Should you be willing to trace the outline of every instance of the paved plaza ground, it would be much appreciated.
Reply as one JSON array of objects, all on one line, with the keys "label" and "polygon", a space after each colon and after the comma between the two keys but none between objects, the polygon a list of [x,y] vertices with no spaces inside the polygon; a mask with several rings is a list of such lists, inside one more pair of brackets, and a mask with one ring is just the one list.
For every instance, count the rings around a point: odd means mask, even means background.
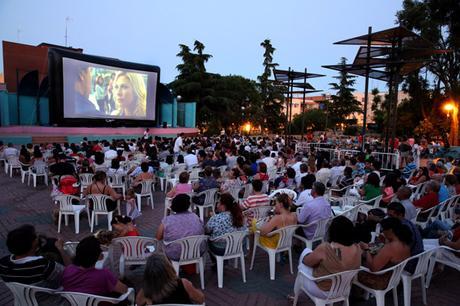
[{"label": "paved plaza ground", "polygon": [[[207,306],[243,305],[280,306],[291,305],[286,296],[292,292],[295,276],[290,274],[288,263],[282,264],[278,263],[276,267],[276,281],[269,280],[268,257],[264,252],[258,252],[253,272],[249,270],[249,258],[246,259],[247,283],[242,282],[240,270],[229,265],[224,268],[224,289],[218,289],[216,272],[212,271],[209,259],[205,269],[205,293]],[[27,223],[35,225],[37,231],[51,237],[60,237],[66,241],[76,241],[90,234],[86,217],[82,217],[79,235],[74,234],[73,220],[68,227],[63,226],[61,234],[57,235],[57,227],[52,221],[51,212],[50,188],[40,184],[35,188],[22,184],[18,176],[11,178],[7,177],[1,168],[0,179],[0,256],[8,254],[5,244],[7,232],[20,225]],[[447,267],[444,271],[434,277],[431,286],[428,291],[428,305],[459,306],[460,294],[458,286],[460,279],[460,273]],[[138,220],[138,226],[143,236],[153,237],[163,215],[164,192],[155,192],[155,209],[153,210],[146,206],[143,207],[143,214]],[[13,305],[12,296],[4,284],[0,281],[0,305]],[[422,305],[419,281],[413,283],[412,298],[412,305]],[[141,268],[131,272],[131,280],[138,289],[140,283]],[[351,305],[375,305],[375,300],[364,301],[351,298]],[[299,305],[314,305],[309,299],[302,295],[299,301]],[[193,274],[191,278],[195,286],[199,287],[199,278]],[[403,305],[402,296],[402,286],[398,287],[399,295],[399,305]],[[299,254],[294,252],[294,267],[296,267]],[[99,228],[106,228],[106,223],[102,217]],[[388,294],[387,305],[392,305],[391,294]]]}]

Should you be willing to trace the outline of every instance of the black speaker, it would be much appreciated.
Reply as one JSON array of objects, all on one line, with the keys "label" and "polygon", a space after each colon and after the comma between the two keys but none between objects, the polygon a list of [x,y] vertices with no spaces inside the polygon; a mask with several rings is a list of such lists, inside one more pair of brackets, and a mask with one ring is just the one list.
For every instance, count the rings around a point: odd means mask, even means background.
[{"label": "black speaker", "polygon": [[163,128],[167,128],[167,122],[163,122]]}]

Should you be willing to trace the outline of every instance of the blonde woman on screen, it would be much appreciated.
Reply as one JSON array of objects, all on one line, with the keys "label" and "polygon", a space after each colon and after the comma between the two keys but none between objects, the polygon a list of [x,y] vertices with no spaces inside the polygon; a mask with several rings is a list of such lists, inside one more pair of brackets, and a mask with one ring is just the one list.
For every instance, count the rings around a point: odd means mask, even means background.
[{"label": "blonde woman on screen", "polygon": [[134,73],[119,72],[115,78],[113,88],[113,97],[116,103],[115,110],[110,114],[117,116],[140,117],[146,117],[146,102],[147,94],[144,79],[140,74]]}]

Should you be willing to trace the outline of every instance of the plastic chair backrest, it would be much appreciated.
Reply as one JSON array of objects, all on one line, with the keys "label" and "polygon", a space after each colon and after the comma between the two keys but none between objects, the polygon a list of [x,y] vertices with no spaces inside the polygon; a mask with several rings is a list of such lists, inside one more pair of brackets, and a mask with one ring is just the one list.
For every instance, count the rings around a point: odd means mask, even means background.
[{"label": "plastic chair backrest", "polygon": [[285,188],[281,189],[278,189],[272,192],[269,196],[270,199],[274,199],[277,195],[282,193],[286,194],[293,200],[295,200],[297,197],[297,193],[293,190]]},{"label": "plastic chair backrest", "polygon": [[101,194],[90,194],[88,195],[87,196],[88,200],[92,200],[93,204],[93,211],[105,212],[109,211],[107,209],[107,200],[111,199],[109,196]]},{"label": "plastic chair backrest", "polygon": [[238,201],[239,197],[239,193],[241,189],[241,187],[232,187],[234,188],[230,188],[227,192],[231,194],[235,201]]},{"label": "plastic chair backrest", "polygon": [[41,161],[36,161],[31,167],[32,170],[38,175],[42,175],[46,174],[46,170],[47,166],[45,162]]},{"label": "plastic chair backrest", "polygon": [[179,244],[181,247],[181,252],[179,261],[186,261],[191,260],[198,259],[202,256],[201,253],[201,246],[203,242],[207,241],[208,236],[204,235],[197,235],[193,236],[190,236],[173,241],[167,244]]},{"label": "plastic chair backrest", "polygon": [[145,180],[141,182],[141,186],[142,186],[140,194],[145,195],[151,194],[154,181],[152,180]]},{"label": "plastic chair backrest", "polygon": [[327,298],[328,300],[340,298],[344,298],[349,296],[352,284],[353,279],[357,274],[361,270],[357,269],[358,270],[351,270],[345,271],[338,273],[325,276],[320,278],[322,281],[327,280],[331,280],[331,285],[330,289],[327,293]]},{"label": "plastic chair backrest", "polygon": [[[117,304],[125,300],[129,296],[134,296],[134,289],[129,287],[127,292],[118,298],[113,298],[102,296],[88,294],[72,292],[60,292],[61,296],[65,298],[69,302],[71,306],[95,306],[102,302],[107,302],[113,304]],[[130,305],[134,305],[134,301],[130,301]]]},{"label": "plastic chair backrest", "polygon": [[252,184],[248,183],[243,186],[244,189],[243,198],[244,199],[248,198],[252,193],[253,191]]},{"label": "plastic chair backrest", "polygon": [[277,249],[290,248],[292,245],[292,239],[295,232],[295,230],[299,227],[296,225],[290,225],[292,226],[287,226],[271,232],[266,236],[270,236],[270,237],[274,235],[279,234],[279,238],[278,242]]},{"label": "plastic chair backrest", "polygon": [[118,174],[114,174],[114,175],[107,176],[108,182],[110,186],[120,186],[124,185],[125,175]]},{"label": "plastic chair backrest", "polygon": [[243,211],[243,216],[247,218],[251,217],[253,219],[259,220],[264,218],[268,216],[268,213],[274,208],[271,206],[258,206],[260,207],[255,207],[247,209],[248,210]]},{"label": "plastic chair backrest", "polygon": [[56,294],[57,290],[45,288],[13,282],[3,282],[10,290],[13,294],[14,298],[14,305],[17,306],[27,305],[30,306],[39,306],[39,302],[37,301],[36,294],[39,293]]},{"label": "plastic chair backrest", "polygon": [[412,261],[410,260],[417,259],[418,261],[415,270],[412,274],[413,276],[422,275],[426,274],[428,269],[428,263],[432,254],[437,250],[435,249],[431,249],[423,252],[419,254],[413,256],[406,260],[408,261]]},{"label": "plastic chair backrest", "polygon": [[248,233],[245,231],[236,231],[234,232],[228,233],[217,238],[212,241],[224,241],[225,243],[225,251],[223,256],[227,256],[241,254],[243,253],[243,242]]},{"label": "plastic chair backrest", "polygon": [[79,177],[80,181],[83,186],[87,186],[91,184],[92,183],[93,175],[92,173],[82,173],[78,175],[80,176]]},{"label": "plastic chair backrest", "polygon": [[121,245],[122,252],[125,258],[125,261],[134,261],[145,260],[151,253],[146,252],[147,246],[154,246],[156,252],[159,248],[159,243],[156,239],[148,237],[121,237],[113,240],[112,243]]},{"label": "plastic chair backrest", "polygon": [[406,260],[386,270],[393,270],[393,273],[388,283],[387,289],[396,287],[400,281],[401,277],[401,275],[407,262],[407,260]]},{"label": "plastic chair backrest", "polygon": [[314,225],[312,224],[316,224],[316,227],[315,232],[311,240],[314,240],[323,239],[326,235],[327,230],[328,226],[332,219],[331,218],[327,218],[325,219],[321,219],[311,223],[313,227]]},{"label": "plastic chair backrest", "polygon": [[58,201],[59,203],[59,208],[61,212],[74,212],[72,202],[72,200],[80,200],[78,197],[70,195],[59,195],[55,197],[55,201]]},{"label": "plastic chair backrest", "polygon": [[197,194],[197,196],[199,196],[203,194],[205,195],[205,200],[204,198],[203,206],[211,206],[215,205],[217,194],[219,190],[218,188],[211,188]]}]

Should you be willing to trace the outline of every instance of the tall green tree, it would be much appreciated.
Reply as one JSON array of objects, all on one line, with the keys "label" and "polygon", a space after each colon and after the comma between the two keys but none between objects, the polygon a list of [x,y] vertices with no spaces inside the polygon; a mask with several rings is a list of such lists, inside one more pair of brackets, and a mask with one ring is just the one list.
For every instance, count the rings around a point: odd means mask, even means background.
[{"label": "tall green tree", "polygon": [[[349,74],[346,70],[342,69],[339,73],[339,75],[334,77],[339,82],[330,83],[331,89],[336,91],[335,95],[331,95],[330,105],[328,108],[328,112],[329,118],[333,126],[342,123],[346,123],[346,119],[350,114],[362,112],[360,102],[356,100],[353,94],[355,90],[353,87],[356,81],[356,77]],[[347,58],[342,57],[339,65],[346,66]]]},{"label": "tall green tree", "polygon": [[274,85],[270,80],[273,70],[279,65],[273,62],[273,55],[276,49],[272,45],[270,39],[265,39],[260,45],[264,50],[263,59],[263,65],[264,69],[262,74],[258,78],[262,103],[261,113],[264,118],[261,123],[262,127],[274,132],[278,132],[281,126],[285,121],[285,116],[283,113],[283,105],[284,101],[283,88]]},{"label": "tall green tree", "polygon": [[[295,115],[292,121],[292,132],[295,134],[302,134],[301,126],[302,128],[302,120],[304,120],[304,127],[306,130],[319,131],[324,131],[326,127],[327,116],[324,110],[318,109],[314,109],[306,111],[302,114]],[[302,132],[305,133],[305,131]]]},{"label": "tall green tree", "polygon": [[435,90],[439,90],[443,88],[447,97],[453,98],[458,101],[460,97],[460,1],[456,0],[403,0],[403,9],[397,13],[397,17],[400,24],[418,33],[423,37],[435,44],[438,49],[451,50],[450,52],[433,56],[433,61],[428,65],[428,69],[435,79]]},{"label": "tall green tree", "polygon": [[386,104],[379,91],[377,87],[371,90],[372,98],[371,109],[373,113],[373,118],[374,122],[377,126],[377,131],[381,132],[384,124],[386,115],[385,108]]}]

